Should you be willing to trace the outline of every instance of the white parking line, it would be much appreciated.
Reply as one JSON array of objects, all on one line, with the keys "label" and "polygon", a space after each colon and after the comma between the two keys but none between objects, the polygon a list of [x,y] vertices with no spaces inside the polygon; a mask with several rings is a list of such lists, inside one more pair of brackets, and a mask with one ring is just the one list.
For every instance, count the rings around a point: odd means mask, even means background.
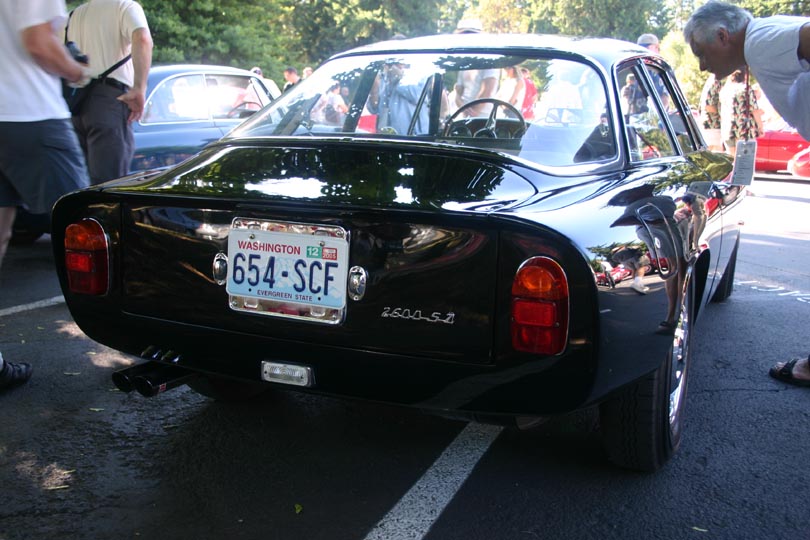
[{"label": "white parking line", "polygon": [[0,317],[2,317],[18,313],[55,305],[61,304],[65,302],[64,298],[62,295],[39,301],[28,304],[10,307],[11,308],[0,309]]},{"label": "white parking line", "polygon": [[[423,475],[388,513],[374,527],[364,540],[421,540],[446,507],[469,476],[478,462],[504,428],[497,426],[471,423],[466,426]],[[0,309],[0,317],[64,303],[64,296],[57,296],[52,298],[10,308]]]},{"label": "white parking line", "polygon": [[385,517],[374,527],[364,540],[418,540],[422,539],[468,477],[479,460],[502,431],[503,427],[470,423],[459,434],[443,453]]}]

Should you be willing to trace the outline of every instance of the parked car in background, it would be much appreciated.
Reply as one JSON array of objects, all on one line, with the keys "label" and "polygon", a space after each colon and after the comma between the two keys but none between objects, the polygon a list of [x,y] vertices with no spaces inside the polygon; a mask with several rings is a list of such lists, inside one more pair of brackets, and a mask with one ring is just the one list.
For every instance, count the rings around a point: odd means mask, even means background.
[{"label": "parked car in background", "polygon": [[131,170],[136,171],[176,164],[196,153],[205,145],[223,136],[249,116],[268,104],[280,94],[278,87],[268,88],[268,82],[250,71],[222,66],[200,65],[153,66],[149,74],[146,102],[142,118],[133,124],[136,151],[132,161]]},{"label": "parked car in background", "polygon": [[[142,118],[133,124],[135,151],[131,165],[132,172],[177,164],[201,150],[206,144],[220,138],[248,117],[280,95],[278,87],[272,80],[264,79],[249,71],[225,66],[203,65],[170,65],[152,67],[148,78],[145,107]],[[50,230],[48,215],[35,216],[21,209],[14,225],[12,242],[17,245],[29,244]]]},{"label": "parked car in background", "polygon": [[800,136],[796,130],[785,123],[778,129],[770,129],[765,131],[761,137],[757,138],[757,150],[755,167],[758,172],[782,172],[788,170],[788,162],[801,151],[810,147],[810,143]]},{"label": "parked car in background", "polygon": [[[598,411],[607,456],[622,467],[652,472],[665,464],[682,440],[687,379],[691,369],[694,325],[708,300],[723,300],[732,293],[744,191],[730,184],[732,165],[727,155],[708,152],[671,68],[659,56],[628,42],[555,36],[474,34],[435,36],[379,43],[339,54],[233,131],[178,166],[128,177],[63,197],[55,207],[52,240],[61,287],[75,322],[94,340],[144,360],[112,375],[118,388],[151,396],[183,384],[214,399],[237,399],[280,388],[401,404],[444,415],[517,425],[585,409]],[[597,286],[597,274],[617,247],[643,245],[661,265],[635,288],[626,280],[611,288]],[[541,92],[531,120],[510,102],[516,88],[506,75],[524,68]],[[502,92],[482,99],[467,99],[485,78],[496,78]],[[641,88],[631,111],[619,92],[632,73]],[[682,212],[687,193],[694,213]]]}]

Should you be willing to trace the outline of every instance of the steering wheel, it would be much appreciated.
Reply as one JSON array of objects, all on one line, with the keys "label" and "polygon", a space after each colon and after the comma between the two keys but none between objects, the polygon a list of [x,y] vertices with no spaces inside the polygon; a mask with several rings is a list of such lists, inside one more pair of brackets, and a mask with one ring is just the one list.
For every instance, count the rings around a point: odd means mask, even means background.
[{"label": "steering wheel", "polygon": [[[496,114],[500,106],[505,107],[508,113],[512,113],[520,123],[519,129],[514,132],[513,137],[525,133],[527,126],[526,122],[520,111],[510,103],[496,98],[479,98],[471,101],[463,105],[453,113],[446,119],[444,132],[443,136],[447,137],[451,135],[452,130],[457,117],[467,110],[480,105],[489,103],[493,104],[492,109],[483,128],[475,132],[474,137],[489,138],[498,138],[495,128],[497,124]],[[469,122],[469,119],[464,122]]]},{"label": "steering wheel", "polygon": [[[249,112],[251,115],[257,111],[262,108],[261,104],[256,102],[248,101],[244,101],[239,104],[231,109],[227,114],[227,118],[242,118],[250,115],[244,114]],[[249,108],[251,107],[255,107],[255,109]]]}]

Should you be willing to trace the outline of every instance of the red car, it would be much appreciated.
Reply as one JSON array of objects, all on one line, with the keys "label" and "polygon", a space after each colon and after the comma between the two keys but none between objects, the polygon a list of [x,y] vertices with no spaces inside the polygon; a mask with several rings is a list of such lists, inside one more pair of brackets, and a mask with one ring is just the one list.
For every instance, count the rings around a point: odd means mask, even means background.
[{"label": "red car", "polygon": [[[799,135],[796,131],[786,125],[783,129],[775,130],[766,130],[764,134],[757,139],[756,170],[762,172],[788,171],[788,163],[797,153],[810,147],[810,143]],[[810,172],[806,165],[804,175],[810,176]]]}]

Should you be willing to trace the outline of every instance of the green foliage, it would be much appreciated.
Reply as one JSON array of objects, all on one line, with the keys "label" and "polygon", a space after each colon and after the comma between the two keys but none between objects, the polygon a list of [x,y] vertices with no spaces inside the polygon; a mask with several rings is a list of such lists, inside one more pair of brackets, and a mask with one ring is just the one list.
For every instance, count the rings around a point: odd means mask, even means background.
[{"label": "green foliage", "polygon": [[617,38],[633,41],[642,33],[651,32],[661,35],[666,32],[670,23],[670,17],[659,0],[531,0],[530,11],[534,17],[529,29],[535,32],[544,32]]},{"label": "green foliage", "polygon": [[740,0],[738,4],[748,10],[756,17],[763,17],[776,14],[789,15],[802,15],[806,16],[810,15],[810,2],[803,0]]},{"label": "green foliage", "polygon": [[696,109],[699,104],[700,93],[709,74],[700,72],[698,61],[684,41],[680,30],[674,30],[665,36],[660,45],[662,55],[673,68],[680,86],[688,102]]},{"label": "green foliage", "polygon": [[148,19],[155,44],[153,55],[153,64],[178,63],[207,63],[249,68],[254,65],[261,65],[267,74],[280,73],[283,68],[277,53],[286,47],[283,38],[276,29],[276,23],[281,17],[281,8],[277,2],[228,0],[197,0],[191,3],[184,0],[141,0]]},{"label": "green foliage", "polygon": [[[148,17],[155,42],[153,63],[214,63],[246,68],[260,65],[266,76],[282,82],[282,70],[287,66],[318,65],[332,55],[349,48],[402,35],[407,37],[452,32],[461,17],[478,17],[486,30],[495,32],[557,33],[609,37],[634,41],[640,33],[651,32],[662,37],[662,54],[676,70],[676,74],[690,102],[696,105],[705,75],[699,72],[695,59],[682,40],[680,30],[693,9],[705,0],[194,0],[140,0]],[[775,14],[810,14],[810,0],[738,0],[757,17]],[[69,6],[74,7],[81,2],[70,1]]]}]

